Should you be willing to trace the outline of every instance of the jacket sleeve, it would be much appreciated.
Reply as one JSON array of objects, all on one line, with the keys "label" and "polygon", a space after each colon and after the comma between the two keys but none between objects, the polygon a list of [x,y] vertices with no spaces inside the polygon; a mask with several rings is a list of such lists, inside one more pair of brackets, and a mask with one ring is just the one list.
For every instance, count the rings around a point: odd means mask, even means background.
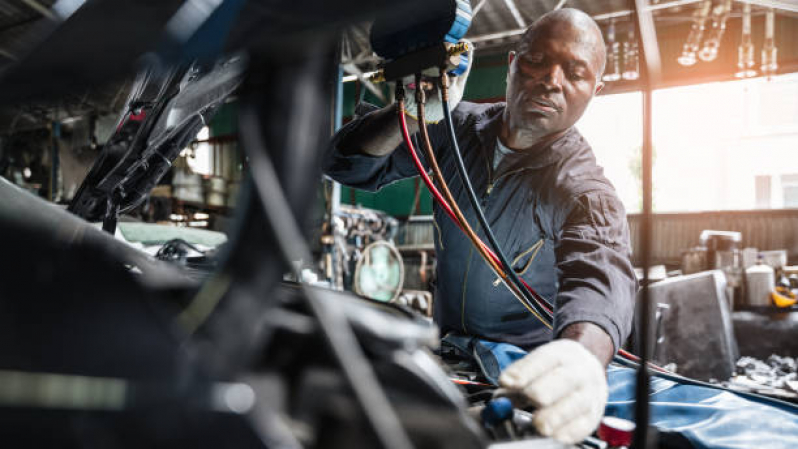
[{"label": "jacket sleeve", "polygon": [[[367,104],[361,104],[356,112],[357,116],[343,127],[336,133],[327,149],[322,161],[322,168],[324,173],[331,178],[345,185],[362,190],[376,191],[386,185],[401,179],[412,177],[418,174],[405,144],[401,144],[389,155],[381,157],[375,157],[361,154],[345,155],[339,150],[339,145],[343,138],[353,133],[361,132],[364,125],[364,119],[378,108]],[[430,126],[430,137],[434,147],[440,139],[437,126]],[[422,161],[427,166],[418,143],[419,139],[414,134],[414,144]]]},{"label": "jacket sleeve", "polygon": [[631,330],[637,286],[637,279],[630,260],[631,252],[629,231],[623,206],[615,192],[593,191],[579,196],[564,223],[561,236],[555,248],[560,285],[557,299],[554,328],[555,336],[572,323],[591,322],[603,328],[611,338],[616,352],[628,336]]}]

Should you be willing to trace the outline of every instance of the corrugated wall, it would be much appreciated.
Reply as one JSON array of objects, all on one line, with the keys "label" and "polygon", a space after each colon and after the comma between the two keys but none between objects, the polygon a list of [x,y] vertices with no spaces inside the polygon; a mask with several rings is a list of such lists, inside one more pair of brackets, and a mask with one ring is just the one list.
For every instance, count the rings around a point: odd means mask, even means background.
[{"label": "corrugated wall", "polygon": [[[670,214],[654,214],[654,237],[652,251],[653,260],[655,264],[680,265],[682,251],[697,245],[701,232],[706,229],[742,232],[743,247],[754,247],[760,250],[772,250],[783,249],[787,250],[790,263],[798,262],[798,209],[780,210],[736,211]],[[633,261],[638,266],[640,251],[640,214],[633,214],[628,217],[632,237],[634,254]]]},{"label": "corrugated wall", "polygon": [[[653,263],[674,266],[680,265],[682,251],[698,245],[701,232],[705,229],[742,232],[743,247],[754,247],[761,251],[786,249],[790,264],[798,264],[798,209],[782,210],[736,211],[670,214],[654,214]],[[432,245],[434,229],[431,218],[415,217],[414,221],[401,225],[397,240],[397,244],[415,246]],[[639,237],[641,216],[637,213],[628,216],[633,246],[633,264],[640,265],[640,244]]]}]

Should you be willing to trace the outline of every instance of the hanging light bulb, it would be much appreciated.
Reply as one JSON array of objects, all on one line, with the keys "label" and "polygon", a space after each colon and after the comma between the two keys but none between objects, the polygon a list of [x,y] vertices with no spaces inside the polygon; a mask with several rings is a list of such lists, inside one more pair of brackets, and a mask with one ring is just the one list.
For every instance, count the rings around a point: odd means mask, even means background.
[{"label": "hanging light bulb", "polygon": [[712,0],[704,0],[699,7],[695,10],[693,23],[687,39],[683,47],[682,53],[677,59],[678,63],[684,66],[693,66],[697,61],[697,54],[705,27],[705,23],[712,5]]},{"label": "hanging light bulb", "polygon": [[775,18],[773,9],[769,9],[766,13],[765,40],[762,50],[762,65],[761,70],[763,75],[770,77],[774,74],[778,68],[777,59],[777,49],[775,45],[774,36]]},{"label": "hanging light bulb", "polygon": [[607,36],[608,40],[607,51],[607,57],[605,73],[602,78],[603,81],[608,82],[616,81],[621,78],[619,64],[619,44],[616,40],[615,35],[615,24],[613,19],[608,27]]},{"label": "hanging light bulb", "polygon": [[730,13],[732,5],[732,0],[723,0],[712,10],[712,27],[707,38],[704,42],[704,46],[699,53],[699,58],[704,61],[714,61],[717,57],[720,43],[726,27],[726,22]]},{"label": "hanging light bulb", "polygon": [[630,27],[628,34],[627,39],[624,43],[624,69],[622,74],[622,78],[628,80],[634,80],[639,78],[639,67],[638,46],[637,41],[635,38],[634,27]]},{"label": "hanging light bulb", "polygon": [[751,5],[748,3],[743,3],[742,32],[741,44],[738,48],[738,72],[734,75],[739,78],[745,78],[752,77],[756,75],[754,55],[754,46],[752,42],[751,31]]}]

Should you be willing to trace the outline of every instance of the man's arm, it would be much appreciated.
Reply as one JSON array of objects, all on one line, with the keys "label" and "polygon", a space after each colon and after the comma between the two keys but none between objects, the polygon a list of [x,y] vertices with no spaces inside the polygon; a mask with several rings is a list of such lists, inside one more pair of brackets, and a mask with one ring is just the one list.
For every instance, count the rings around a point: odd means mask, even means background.
[{"label": "man's arm", "polygon": [[[348,124],[335,135],[323,160],[323,170],[327,175],[344,184],[361,189],[374,191],[391,182],[416,175],[415,167],[406,151],[396,151],[401,148],[406,149],[400,129],[395,105],[390,105],[364,115],[357,110],[357,115],[361,116]],[[450,79],[448,106],[453,110],[461,100],[473,57],[472,49],[468,59],[469,63],[465,73]],[[428,123],[440,122],[443,117],[443,105],[440,97],[434,89],[426,95],[426,118]],[[412,135],[418,132],[418,125],[416,120],[415,90],[408,85],[405,99],[408,133]],[[430,137],[435,148],[436,134],[444,135],[440,126],[431,126]]]},{"label": "man's arm", "polygon": [[558,339],[537,348],[505,370],[499,380],[501,387],[522,393],[523,398],[537,407],[534,423],[540,433],[568,443],[579,442],[596,428],[603,414],[608,395],[605,368],[630,330],[637,282],[629,258],[629,237],[622,205],[612,191],[599,191],[582,195],[564,221],[561,236],[555,247],[560,280],[554,329]]},{"label": "man's arm", "polygon": [[568,326],[560,333],[559,338],[573,340],[578,342],[594,355],[605,367],[608,366],[614,355],[615,351],[612,340],[608,333],[599,326],[590,322],[579,322]]},{"label": "man's arm", "polygon": [[322,161],[322,169],[325,174],[345,185],[367,191],[377,191],[383,186],[397,180],[418,175],[407,152],[399,131],[398,119],[394,106],[388,106],[381,109],[363,102],[356,110],[356,117],[337,132],[331,141]]},{"label": "man's arm", "polygon": [[[358,125],[358,132],[347,133],[338,143],[338,149],[342,155],[349,156],[357,154],[375,157],[381,157],[389,155],[404,142],[399,129],[396,107],[392,104],[369,114],[362,119],[362,123]],[[406,116],[410,135],[414,134],[418,129],[417,121],[411,117]]]},{"label": "man's arm", "polygon": [[560,238],[555,249],[560,280],[555,319],[555,335],[579,341],[606,366],[630,333],[634,309],[637,281],[630,259],[631,251],[626,217],[622,204],[613,191],[593,191],[580,196],[565,220]]}]

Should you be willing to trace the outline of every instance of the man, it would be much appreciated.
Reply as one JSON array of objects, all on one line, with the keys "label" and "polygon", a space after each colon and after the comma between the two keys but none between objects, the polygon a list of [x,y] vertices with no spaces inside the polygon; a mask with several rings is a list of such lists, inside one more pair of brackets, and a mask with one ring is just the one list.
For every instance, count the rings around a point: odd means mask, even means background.
[{"label": "man", "polygon": [[[623,206],[595,160],[591,149],[573,126],[598,91],[606,53],[600,29],[590,17],[575,9],[563,9],[545,15],[528,28],[515,52],[510,52],[506,104],[460,104],[452,114],[457,136],[471,180],[479,193],[485,214],[513,267],[535,290],[556,304],[553,333],[536,321],[504,287],[453,223],[436,207],[435,214],[438,266],[434,317],[443,333],[472,336],[484,341],[510,343],[526,350],[540,346],[505,370],[499,379],[500,386],[523,393],[538,409],[535,420],[539,432],[566,442],[578,442],[596,428],[608,396],[604,369],[630,332],[636,281],[629,259],[629,238]],[[400,136],[393,106],[357,118],[338,133],[324,162],[326,173],[343,183],[357,188],[376,189],[390,182],[416,174]],[[450,145],[443,122],[429,125],[429,131],[444,177],[470,223],[477,224],[454,168]],[[454,81],[450,107],[459,101],[467,73]],[[433,95],[427,106],[433,121],[440,119],[440,104]]]}]

